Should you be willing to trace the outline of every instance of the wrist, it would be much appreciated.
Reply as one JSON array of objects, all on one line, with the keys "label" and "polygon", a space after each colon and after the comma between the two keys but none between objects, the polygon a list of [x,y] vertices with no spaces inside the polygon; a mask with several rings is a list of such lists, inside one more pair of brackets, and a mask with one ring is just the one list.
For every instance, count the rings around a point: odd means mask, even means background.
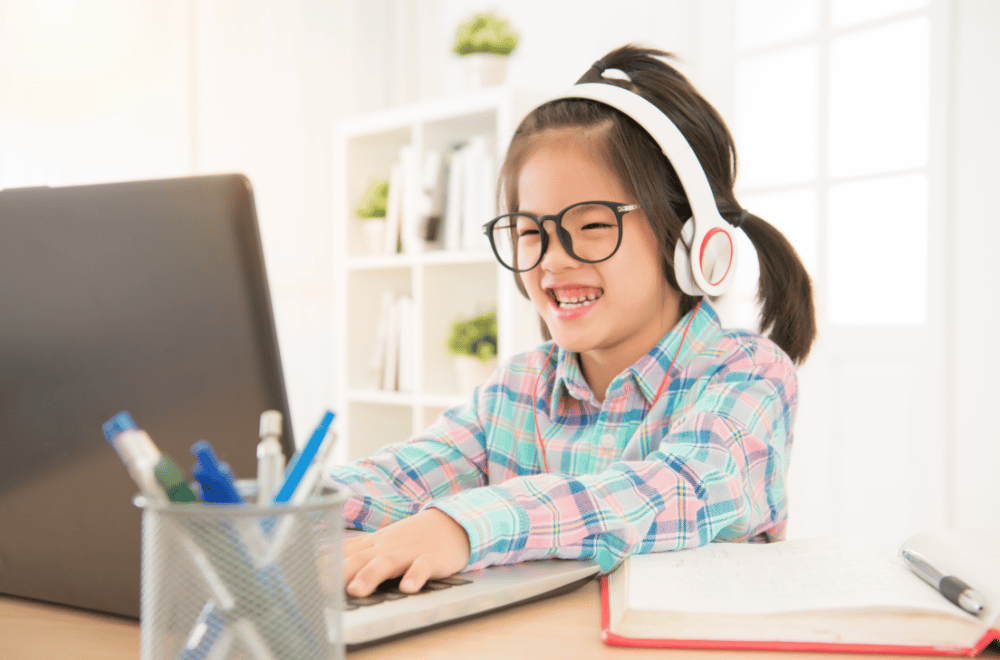
[{"label": "wrist", "polygon": [[530,526],[526,512],[501,489],[484,487],[469,490],[429,505],[443,512],[464,529],[469,545],[468,567],[477,568],[504,563],[512,563],[511,554],[525,546]]},{"label": "wrist", "polygon": [[448,513],[434,505],[430,505],[422,511],[426,515],[431,515],[439,519],[441,528],[444,529],[450,546],[463,549],[465,559],[464,565],[468,565],[471,552],[471,545],[469,536],[465,527],[458,521]]}]

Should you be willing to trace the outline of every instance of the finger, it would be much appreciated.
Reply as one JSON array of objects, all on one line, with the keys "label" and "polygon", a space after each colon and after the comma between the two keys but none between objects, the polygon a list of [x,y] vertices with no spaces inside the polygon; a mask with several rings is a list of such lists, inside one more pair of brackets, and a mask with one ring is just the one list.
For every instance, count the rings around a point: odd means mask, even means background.
[{"label": "finger", "polygon": [[388,555],[379,555],[374,557],[358,570],[349,581],[347,588],[348,594],[355,597],[362,597],[370,595],[381,582],[387,579],[399,576],[404,572],[407,566]]},{"label": "finger", "polygon": [[344,585],[348,585],[352,582],[356,575],[366,564],[370,562],[375,555],[367,552],[360,552],[347,556],[342,556],[341,569]]},{"label": "finger", "polygon": [[420,556],[414,560],[404,574],[400,582],[399,589],[406,593],[415,593],[419,591],[433,575],[434,569],[432,562],[425,556]]}]

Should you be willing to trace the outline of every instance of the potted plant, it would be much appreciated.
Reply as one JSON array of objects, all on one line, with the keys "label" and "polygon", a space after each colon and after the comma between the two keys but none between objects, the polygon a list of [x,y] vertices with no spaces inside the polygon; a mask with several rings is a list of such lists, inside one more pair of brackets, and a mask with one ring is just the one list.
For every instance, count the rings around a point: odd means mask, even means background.
[{"label": "potted plant", "polygon": [[476,89],[501,84],[505,77],[507,58],[516,47],[519,40],[518,34],[512,30],[508,21],[491,13],[479,13],[467,21],[459,25],[453,50],[461,56],[466,65],[469,88]]},{"label": "potted plant", "polygon": [[377,254],[383,252],[389,189],[389,181],[385,178],[372,180],[353,213],[362,222],[362,231],[370,254]]},{"label": "potted plant", "polygon": [[454,356],[460,391],[464,393],[473,389],[488,378],[496,368],[497,358],[498,325],[495,309],[477,314],[471,318],[459,318],[454,321],[447,342],[448,351]]}]

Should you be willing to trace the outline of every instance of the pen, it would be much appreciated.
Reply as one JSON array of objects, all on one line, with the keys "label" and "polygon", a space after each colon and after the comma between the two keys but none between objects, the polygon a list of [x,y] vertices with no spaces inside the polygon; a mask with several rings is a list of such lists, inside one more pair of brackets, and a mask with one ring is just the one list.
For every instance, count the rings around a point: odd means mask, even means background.
[{"label": "pen", "polygon": [[334,412],[327,411],[301,452],[297,452],[293,457],[286,470],[285,479],[281,487],[274,497],[274,503],[289,502],[316,456],[334,418]]},{"label": "pen", "polygon": [[166,498],[155,477],[155,468],[162,456],[158,449],[146,433],[140,430],[128,412],[124,411],[119,413],[102,425],[102,429],[106,438],[118,454],[143,495],[151,501],[159,503],[165,502]]},{"label": "pen", "polygon": [[257,447],[258,468],[257,475],[257,504],[269,503],[278,487],[285,468],[285,460],[279,440],[281,434],[282,414],[275,410],[268,410],[261,413],[259,435],[261,440]]},{"label": "pen", "polygon": [[188,482],[175,462],[168,455],[162,454],[153,471],[155,478],[159,485],[166,495],[168,500],[175,503],[195,502],[197,499]]},{"label": "pen", "polygon": [[202,487],[202,500],[207,503],[240,504],[244,502],[237,490],[234,477],[229,465],[219,460],[210,444],[203,440],[194,444],[191,450],[198,460],[191,471]]},{"label": "pen", "polygon": [[[292,507],[305,503],[317,489],[317,485],[321,480],[324,466],[337,436],[335,431],[331,431],[322,443],[315,456],[288,502]],[[269,563],[276,561],[288,541],[295,525],[295,518],[290,516],[284,516],[282,520],[275,525],[275,518],[268,518],[261,521],[261,525],[265,533],[269,535],[270,542],[264,562]]]},{"label": "pen", "polygon": [[337,431],[330,431],[321,444],[312,461],[289,500],[292,505],[304,504],[316,490],[322,476],[328,458],[337,439]]},{"label": "pen", "polygon": [[946,576],[937,569],[924,557],[914,551],[903,549],[901,555],[914,573],[937,590],[947,599],[971,614],[978,615],[985,607],[985,601],[982,596],[966,583],[955,576]]}]

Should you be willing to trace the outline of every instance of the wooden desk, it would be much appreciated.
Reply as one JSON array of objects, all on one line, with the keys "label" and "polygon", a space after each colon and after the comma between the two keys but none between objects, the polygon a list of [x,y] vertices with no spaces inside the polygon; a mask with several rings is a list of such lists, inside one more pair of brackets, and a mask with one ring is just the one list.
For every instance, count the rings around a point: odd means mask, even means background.
[{"label": "wooden desk", "polygon": [[[740,655],[751,660],[778,659],[845,660],[876,656],[829,654],[711,651],[632,649],[606,646],[600,641],[598,583],[596,578],[574,592],[512,608],[348,653],[348,660],[368,660],[378,658],[453,660],[487,660],[491,658],[550,659],[637,659],[654,657],[682,660],[721,660]],[[4,660],[51,660],[56,657],[85,660],[139,660],[139,624],[133,620],[0,596],[0,657]],[[983,656],[1000,657],[990,648]],[[881,658],[914,658],[894,655]]]}]

